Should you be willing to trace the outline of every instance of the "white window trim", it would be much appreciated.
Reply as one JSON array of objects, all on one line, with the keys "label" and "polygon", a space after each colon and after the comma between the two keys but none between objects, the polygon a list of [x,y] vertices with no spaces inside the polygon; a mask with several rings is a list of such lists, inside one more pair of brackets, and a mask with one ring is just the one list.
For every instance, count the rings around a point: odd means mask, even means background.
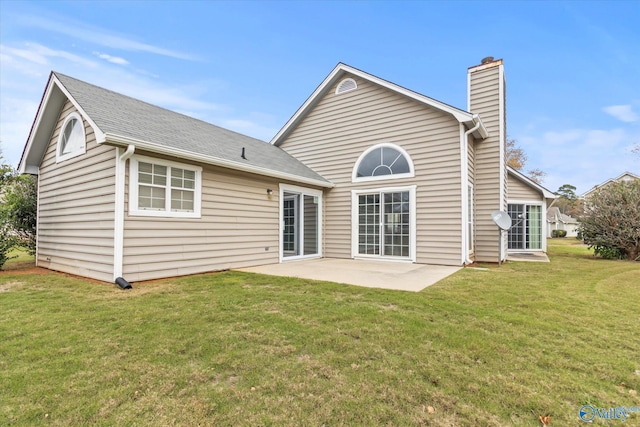
[{"label": "white window trim", "polygon": [[[363,189],[351,190],[352,195],[351,222],[351,254],[353,259],[361,259],[386,261],[407,262],[415,263],[417,259],[416,250],[417,246],[416,225],[416,195],[417,185],[408,185],[410,186],[373,188]],[[403,192],[409,190],[410,212],[410,240],[409,257],[398,257],[377,255],[358,254],[359,236],[359,213],[358,196],[361,194],[396,192]]]},{"label": "white window trim", "polygon": [[[143,156],[133,155],[130,160],[129,187],[129,215],[134,216],[165,217],[188,218],[201,218],[202,173],[202,168],[200,167],[166,160]],[[183,212],[167,210],[147,210],[138,208],[138,193],[139,189],[138,176],[138,166],[139,162],[151,163],[157,165],[165,166],[170,168],[174,167],[195,172],[194,205],[194,212]],[[171,201],[170,194],[170,181],[171,177],[168,171],[166,191],[167,193],[165,200],[167,206],[170,206]]]},{"label": "white window trim", "polygon": [[[282,184],[279,185],[279,259],[280,263],[303,259],[318,258],[322,258],[323,238],[323,191],[304,187]],[[318,197],[318,242],[318,253],[309,255],[284,256],[283,238],[284,228],[283,212],[284,206],[284,192]],[[304,227],[300,227],[299,234],[299,240],[298,244],[301,245],[304,241]],[[304,212],[298,212],[301,216],[300,221],[302,223],[304,219]]]},{"label": "white window trim", "polygon": [[[347,93],[351,91],[356,90],[358,87],[357,82],[352,78],[346,78],[342,80],[341,80],[339,84],[337,86],[335,92],[336,95]],[[349,81],[352,82],[354,86],[353,88],[340,90],[344,84]]]},{"label": "white window trim", "polygon": [[[415,176],[413,161],[407,152],[401,147],[392,143],[381,143],[370,147],[362,153],[356,162],[352,172],[352,182],[364,182],[388,180],[392,180],[404,178],[411,178]],[[384,147],[394,149],[400,152],[406,159],[408,163],[410,171],[407,173],[387,175],[376,176],[358,177],[357,174],[358,169],[361,162],[369,153],[380,148],[386,148]]]},{"label": "white window trim", "polygon": [[[56,151],[56,163],[57,163],[82,155],[86,153],[86,145],[87,145],[85,128],[83,118],[75,111],[68,114],[63,123],[60,129],[57,142]],[[77,119],[82,131],[84,143],[80,148],[72,152],[66,154],[62,154],[62,140],[67,124],[73,119]]]}]

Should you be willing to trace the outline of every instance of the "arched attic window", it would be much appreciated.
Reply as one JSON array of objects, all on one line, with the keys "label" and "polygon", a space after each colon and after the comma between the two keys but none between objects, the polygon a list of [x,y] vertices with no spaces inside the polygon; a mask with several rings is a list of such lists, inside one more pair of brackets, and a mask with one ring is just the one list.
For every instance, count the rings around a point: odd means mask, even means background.
[{"label": "arched attic window", "polygon": [[389,143],[382,143],[371,147],[361,154],[354,167],[352,177],[353,182],[403,178],[414,177],[414,169],[412,161],[407,152],[397,145]]},{"label": "arched attic window", "polygon": [[65,119],[62,125],[57,144],[56,159],[57,162],[63,161],[85,153],[86,149],[85,133],[83,121],[79,114],[75,112],[71,112]]},{"label": "arched attic window", "polygon": [[335,94],[340,94],[351,91],[357,89],[357,84],[354,79],[350,78],[345,78],[340,82],[336,88]]}]

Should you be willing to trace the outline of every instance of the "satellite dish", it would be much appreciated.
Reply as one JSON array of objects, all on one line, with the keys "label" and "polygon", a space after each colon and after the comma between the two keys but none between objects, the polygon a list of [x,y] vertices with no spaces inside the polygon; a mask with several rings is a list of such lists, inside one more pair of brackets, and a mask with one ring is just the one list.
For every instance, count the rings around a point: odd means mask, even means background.
[{"label": "satellite dish", "polygon": [[502,230],[509,230],[512,224],[512,220],[510,216],[506,212],[498,210],[491,213],[492,219],[497,226]]}]

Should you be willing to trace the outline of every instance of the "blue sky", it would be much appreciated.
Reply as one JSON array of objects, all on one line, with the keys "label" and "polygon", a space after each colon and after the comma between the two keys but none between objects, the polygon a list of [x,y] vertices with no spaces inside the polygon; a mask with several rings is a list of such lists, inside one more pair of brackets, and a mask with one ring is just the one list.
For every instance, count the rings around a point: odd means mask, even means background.
[{"label": "blue sky", "polygon": [[0,145],[6,162],[17,165],[51,69],[266,141],[279,130],[339,61],[462,109],[467,107],[466,70],[488,55],[504,59],[507,82],[507,130],[528,155],[525,171],[538,168],[548,173],[543,184],[553,192],[566,182],[577,187],[578,194],[625,171],[640,174],[640,155],[630,151],[640,140],[640,1],[505,2],[435,2],[337,2],[178,2],[16,1],[0,0]]}]

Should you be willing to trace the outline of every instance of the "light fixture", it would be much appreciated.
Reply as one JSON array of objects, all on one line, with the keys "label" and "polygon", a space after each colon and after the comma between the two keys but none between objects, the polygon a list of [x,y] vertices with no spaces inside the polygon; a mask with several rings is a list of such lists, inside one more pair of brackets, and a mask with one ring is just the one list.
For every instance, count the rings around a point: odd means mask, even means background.
[{"label": "light fixture", "polygon": [[266,191],[268,195],[272,195],[273,194],[273,190],[271,189],[267,189]]}]

